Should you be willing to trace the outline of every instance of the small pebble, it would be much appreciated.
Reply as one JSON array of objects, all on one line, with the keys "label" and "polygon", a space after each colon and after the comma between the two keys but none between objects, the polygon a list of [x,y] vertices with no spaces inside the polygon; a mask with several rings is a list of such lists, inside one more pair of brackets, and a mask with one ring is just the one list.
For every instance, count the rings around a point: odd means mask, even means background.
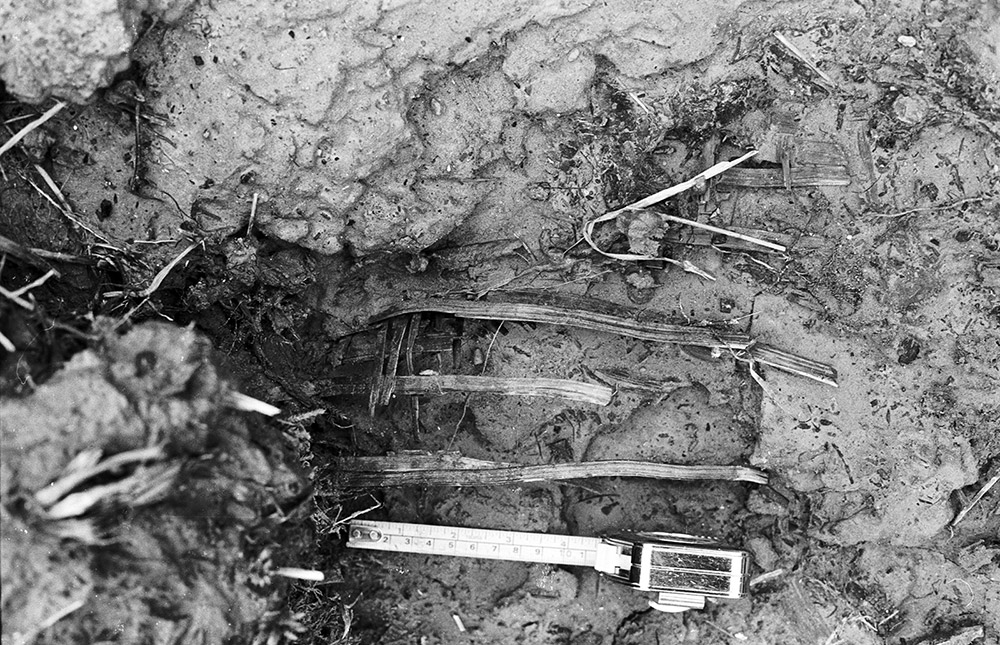
[{"label": "small pebble", "polygon": [[899,44],[905,47],[911,48],[916,47],[917,41],[914,37],[907,35],[900,35],[897,40]]}]

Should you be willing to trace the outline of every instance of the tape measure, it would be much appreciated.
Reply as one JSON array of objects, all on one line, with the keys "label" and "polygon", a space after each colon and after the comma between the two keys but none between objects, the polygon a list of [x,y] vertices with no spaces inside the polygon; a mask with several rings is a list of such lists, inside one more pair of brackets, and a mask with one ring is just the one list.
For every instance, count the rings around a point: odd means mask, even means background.
[{"label": "tape measure", "polygon": [[649,606],[662,611],[674,612],[703,608],[707,598],[738,598],[746,595],[751,557],[747,551],[720,546],[711,539],[672,533],[628,533],[613,537],[583,537],[552,534],[364,520],[355,520],[349,524],[347,546],[352,548],[433,555],[468,557],[593,568],[618,582],[640,590],[656,592],[658,596]]}]

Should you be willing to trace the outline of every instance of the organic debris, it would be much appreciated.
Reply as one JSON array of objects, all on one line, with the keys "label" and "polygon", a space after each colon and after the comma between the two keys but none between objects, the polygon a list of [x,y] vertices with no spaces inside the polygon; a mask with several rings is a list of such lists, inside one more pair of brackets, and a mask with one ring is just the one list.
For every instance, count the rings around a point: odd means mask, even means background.
[{"label": "organic debris", "polygon": [[807,67],[821,79],[825,82],[827,89],[837,89],[837,85],[830,76],[823,71],[806,55],[787,37],[782,32],[775,32],[774,36],[777,41],[786,48],[789,53],[790,53]]},{"label": "organic debris", "polygon": [[[153,643],[511,643],[563,645],[718,642],[886,645],[992,643],[1000,633],[996,497],[997,402],[1000,175],[1000,7],[996,2],[822,3],[633,2],[345,3],[333,13],[302,3],[170,2],[9,3],[0,10],[0,150],[0,388],[3,641]],[[346,551],[343,519],[364,515],[395,521],[571,535],[610,535],[625,530],[709,534],[752,551],[751,597],[684,617],[663,615],[578,568]],[[405,451],[449,449],[487,469],[628,467],[766,469],[769,483],[606,476],[486,485],[420,484],[421,471],[355,488],[336,484],[354,457],[402,463]],[[574,397],[502,395],[495,389],[537,395],[550,379]],[[750,151],[757,154],[709,179],[704,172]],[[405,314],[370,323],[380,310]],[[782,377],[768,363],[806,378]]]},{"label": "organic debris", "polygon": [[848,186],[851,182],[851,178],[846,167],[838,165],[803,165],[793,167],[788,176],[783,173],[781,169],[763,168],[748,168],[742,169],[725,178],[723,185],[730,187],[769,188],[778,188],[820,186]]},{"label": "organic debris", "polygon": [[836,372],[831,366],[757,343],[747,334],[705,326],[683,325],[664,321],[664,317],[653,312],[636,310],[589,298],[561,296],[547,293],[520,291],[501,294],[477,301],[441,298],[433,298],[401,303],[375,316],[374,323],[388,318],[422,312],[446,313],[463,318],[522,321],[563,325],[622,335],[645,340],[695,346],[725,351],[739,360],[755,361],[836,387]]},{"label": "organic debris", "polygon": [[926,640],[920,641],[920,645],[971,645],[978,640],[984,637],[985,631],[983,625],[975,625],[958,628],[951,634],[932,637]]},{"label": "organic debris", "polygon": [[66,102],[58,101],[39,117],[32,121],[22,128],[14,135],[0,146],[0,156],[15,146],[31,132],[42,125],[54,116],[66,106]]},{"label": "organic debris", "polygon": [[[962,507],[951,522],[949,526],[954,527],[965,518],[968,514],[992,489],[1000,480],[1000,472],[987,480],[980,488],[976,494],[966,503]],[[1000,471],[1000,467],[994,470]]]},{"label": "organic debris", "polygon": [[[709,280],[715,280],[715,277],[694,265],[690,261],[648,254],[622,253],[610,253],[603,250],[593,240],[594,230],[597,224],[614,220],[627,211],[638,211],[659,203],[671,197],[698,186],[740,164],[756,155],[756,151],[752,151],[734,160],[722,162],[716,164],[690,179],[665,189],[622,208],[612,211],[586,222],[583,229],[583,236],[588,245],[597,252],[609,258],[626,261],[661,261],[678,266],[689,272]],[[668,220],[701,228],[717,233],[726,233],[721,229],[680,218],[670,216]],[[744,237],[744,240],[759,243],[770,248],[777,246],[765,241]],[[785,250],[780,247],[776,250]]]},{"label": "organic debris", "polygon": [[[489,393],[512,396],[543,397],[600,405],[608,405],[614,392],[605,386],[562,379],[493,377],[486,376],[430,374],[424,375],[394,376],[391,389],[392,393],[406,395],[439,394],[448,392]],[[380,387],[378,383],[389,377],[383,377],[362,381],[346,378],[324,379],[323,386],[324,392],[330,395],[354,394]]]},{"label": "organic debris", "polygon": [[768,483],[768,474],[758,469],[739,466],[693,466],[629,460],[588,461],[577,463],[561,463],[538,465],[523,465],[468,458],[456,452],[440,452],[406,451],[382,457],[344,457],[331,464],[320,477],[323,485],[316,494],[338,494],[342,488],[359,488],[424,485],[481,486],[616,477],[626,477],[685,481],[706,480],[744,481],[761,484]]},{"label": "organic debris", "polygon": [[[250,435],[269,431],[252,419],[230,411],[226,404],[233,392],[216,371],[206,340],[194,331],[148,322],[121,336],[105,335],[99,349],[80,352],[60,371],[26,398],[4,398],[0,404],[0,467],[4,637],[27,642],[45,631],[51,642],[93,642],[117,630],[133,642],[152,642],[157,633],[189,631],[216,642],[245,633],[269,604],[269,594],[255,594],[246,584],[224,581],[241,579],[248,564],[243,549],[254,550],[247,537],[255,534],[276,542],[283,529],[267,519],[269,505],[285,503],[288,492],[302,485],[293,467],[256,447]],[[172,618],[151,613],[165,596],[173,599]],[[180,554],[201,553],[197,570]],[[60,620],[71,612],[84,620]],[[291,555],[298,547],[291,542],[284,549]],[[270,602],[281,602],[280,592]]]}]

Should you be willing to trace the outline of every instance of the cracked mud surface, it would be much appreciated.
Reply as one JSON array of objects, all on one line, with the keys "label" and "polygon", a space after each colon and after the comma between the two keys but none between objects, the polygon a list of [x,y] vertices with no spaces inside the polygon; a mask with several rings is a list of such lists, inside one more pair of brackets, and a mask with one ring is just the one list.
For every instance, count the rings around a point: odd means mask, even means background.
[{"label": "cracked mud surface", "polygon": [[[33,314],[2,300],[2,331],[18,348],[4,359],[5,396],[28,396],[35,380],[71,378],[81,341],[62,336],[52,321],[86,329],[88,314],[192,323],[211,339],[241,389],[292,414],[321,409],[326,413],[261,431],[262,442],[297,444],[303,467],[318,477],[333,458],[405,450],[457,450],[467,457],[531,464],[629,458],[684,464],[749,464],[769,471],[770,486],[728,482],[671,483],[626,478],[491,488],[416,487],[319,495],[311,522],[299,522],[294,565],[323,570],[331,582],[278,589],[246,601],[232,634],[203,630],[221,641],[250,627],[308,642],[463,643],[940,643],[980,625],[984,644],[1000,639],[1000,486],[987,493],[957,525],[950,525],[1000,465],[1000,95],[1000,7],[994,3],[821,6],[818,2],[600,3],[500,2],[247,6],[231,1],[146,9],[163,18],[136,29],[132,68],[87,104],[71,105],[1,158],[0,233],[24,246],[82,257],[34,292],[41,309]],[[837,368],[837,388],[712,352],[551,325],[422,317],[412,370],[606,382],[617,387],[609,406],[480,394],[397,397],[370,416],[367,390],[349,396],[331,386],[333,377],[368,378],[382,342],[367,321],[392,304],[439,294],[479,298],[519,288],[586,296],[663,313],[679,323],[720,325]],[[678,616],[651,611],[645,596],[575,568],[347,550],[330,522],[380,502],[370,518],[593,536],[626,528],[712,535],[753,552],[758,582],[747,597]],[[581,243],[582,223],[753,149],[760,151],[746,168],[664,202],[664,213],[787,240],[788,254],[763,253],[710,237],[694,246],[688,228],[659,229],[637,217],[600,226],[595,239],[605,250],[669,255],[713,274],[713,282],[665,264],[610,261]],[[224,619],[205,619],[181,603],[138,637],[157,644],[182,634],[185,620],[223,630]],[[82,610],[39,640],[72,633],[124,642],[98,612]],[[41,196],[33,164],[45,167],[87,230],[74,227]],[[12,255],[2,276],[6,289],[20,288],[45,270]],[[773,39],[782,31],[836,83],[832,88]],[[192,241],[202,242],[145,301],[140,292]],[[781,163],[791,145],[791,167],[834,180],[783,185]],[[12,599],[25,575],[4,564],[4,612],[20,611]],[[8,90],[32,101],[47,91],[12,76],[3,68]],[[10,101],[3,105],[5,120],[42,111]],[[128,611],[141,613],[156,603],[138,600]]]}]

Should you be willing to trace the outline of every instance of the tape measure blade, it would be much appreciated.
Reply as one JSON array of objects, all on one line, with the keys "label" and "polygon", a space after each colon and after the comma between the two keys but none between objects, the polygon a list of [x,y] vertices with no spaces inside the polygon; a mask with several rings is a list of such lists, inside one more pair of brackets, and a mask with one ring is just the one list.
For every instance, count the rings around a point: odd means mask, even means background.
[{"label": "tape measure blade", "polygon": [[354,521],[348,528],[348,547],[391,552],[399,552],[564,565],[594,567],[599,539],[560,535],[459,527],[448,527],[380,521]]}]

